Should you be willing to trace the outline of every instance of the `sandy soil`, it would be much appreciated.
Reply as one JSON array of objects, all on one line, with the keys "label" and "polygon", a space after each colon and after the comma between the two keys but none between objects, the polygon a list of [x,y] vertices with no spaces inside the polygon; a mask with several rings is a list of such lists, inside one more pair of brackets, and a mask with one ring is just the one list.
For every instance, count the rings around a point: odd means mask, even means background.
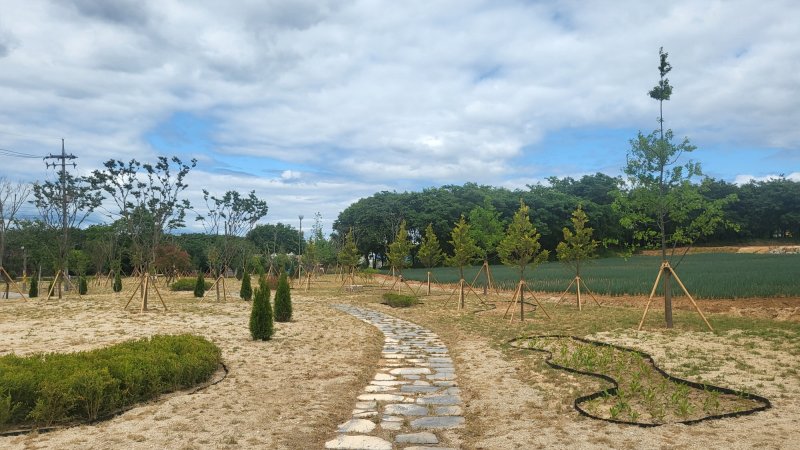
[{"label": "sandy soil", "polygon": [[203,448],[321,448],[337,425],[350,418],[355,396],[374,374],[382,342],[380,331],[329,307],[329,297],[295,294],[294,299],[294,321],[277,325],[274,340],[267,342],[252,342],[247,326],[251,304],[238,300],[223,302],[193,300],[190,293],[167,295],[168,312],[153,311],[142,314],[132,309],[128,312],[121,310],[128,296],[97,295],[50,302],[13,300],[0,304],[0,353],[68,352],[89,349],[147,335],[187,332],[206,336],[219,346],[230,372],[225,381],[193,395],[177,396],[135,408],[111,420],[91,426],[81,426],[54,432],[0,438],[0,448],[159,448],[183,449]]},{"label": "sandy soil", "polygon": [[[581,448],[652,448],[673,449],[716,448],[798,448],[800,437],[800,356],[796,347],[768,337],[688,332],[614,330],[593,337],[650,352],[661,367],[686,378],[754,391],[771,399],[775,408],[749,417],[713,421],[693,426],[671,425],[648,429],[610,424],[580,417],[571,407],[575,396],[596,389],[586,380],[545,367],[540,356],[506,347],[469,328],[458,325],[456,310],[442,307],[443,298],[409,309],[392,309],[379,303],[380,291],[338,293],[336,287],[315,285],[309,294],[294,289],[295,321],[278,325],[275,340],[265,343],[250,341],[247,329],[249,304],[238,300],[197,302],[187,294],[172,294],[167,300],[170,311],[143,313],[121,310],[128,297],[98,294],[81,301],[76,298],[52,302],[12,300],[0,302],[0,353],[65,352],[92,348],[150,334],[189,332],[206,336],[222,348],[224,360],[232,371],[225,381],[193,395],[177,396],[135,408],[107,422],[46,433],[0,438],[0,448],[260,448],[305,449],[322,448],[325,441],[332,438],[336,425],[349,419],[355,398],[376,370],[383,337],[376,329],[328,306],[336,302],[364,305],[416,322],[436,332],[446,343],[455,362],[465,405],[466,427],[459,431],[464,449]],[[777,311],[800,307],[796,299],[763,300]],[[703,301],[706,310],[715,302]],[[485,324],[496,324],[490,316]]]}]

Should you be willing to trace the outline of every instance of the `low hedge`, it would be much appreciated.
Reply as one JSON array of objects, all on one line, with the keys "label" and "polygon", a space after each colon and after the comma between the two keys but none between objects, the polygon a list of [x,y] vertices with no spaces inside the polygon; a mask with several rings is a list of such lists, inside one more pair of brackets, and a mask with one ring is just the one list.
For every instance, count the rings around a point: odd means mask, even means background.
[{"label": "low hedge", "polygon": [[413,296],[409,295],[404,295],[392,292],[388,292],[383,294],[383,298],[389,306],[394,307],[409,307],[417,304],[418,302],[417,298]]},{"label": "low hedge", "polygon": [[133,404],[151,399],[161,394],[190,387],[208,380],[221,363],[221,352],[217,346],[204,338],[191,335],[157,335],[147,338],[127,342],[96,350],[67,354],[40,354],[24,357],[9,355],[0,357],[0,430],[30,426],[48,426],[76,421],[92,421]]},{"label": "low hedge", "polygon": [[[170,286],[170,290],[175,291],[194,291],[197,280],[193,278],[183,278],[176,281]],[[210,289],[212,285],[212,282],[204,280],[204,286],[206,291]]]}]

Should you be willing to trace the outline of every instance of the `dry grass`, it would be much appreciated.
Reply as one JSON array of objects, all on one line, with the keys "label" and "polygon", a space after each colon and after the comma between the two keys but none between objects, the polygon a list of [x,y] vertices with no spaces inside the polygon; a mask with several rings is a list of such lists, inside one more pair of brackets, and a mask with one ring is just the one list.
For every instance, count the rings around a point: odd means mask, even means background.
[{"label": "dry grass", "polygon": [[[538,315],[522,324],[502,320],[502,309],[476,314],[456,312],[454,302],[444,307],[446,296],[423,299],[423,304],[397,310],[380,304],[382,291],[376,289],[355,293],[339,293],[333,283],[314,285],[309,293],[294,289],[295,321],[277,325],[275,340],[265,343],[251,341],[246,327],[250,304],[237,300],[222,302],[193,300],[190,293],[168,293],[168,313],[122,311],[127,295],[100,294],[51,302],[11,300],[0,303],[0,353],[65,352],[98,347],[135,337],[168,332],[190,332],[205,336],[219,345],[231,372],[227,380],[195,395],[177,396],[138,407],[110,421],[43,434],[0,438],[1,448],[321,448],[338,424],[348,420],[356,397],[376,369],[382,340],[378,330],[328,306],[336,302],[364,305],[420,324],[436,332],[448,345],[457,367],[467,423],[460,436],[465,449],[509,449],[551,447],[588,448],[790,448],[800,441],[800,324],[711,314],[718,333],[703,332],[702,324],[691,312],[677,311],[676,322],[681,328],[671,331],[651,327],[648,332],[632,332],[642,308],[589,307],[579,314],[572,305],[557,306],[544,302],[554,320],[547,321]],[[653,356],[659,365],[677,376],[758,393],[771,399],[775,408],[752,416],[703,423],[694,426],[670,425],[648,429],[604,423],[580,417],[571,407],[574,397],[600,388],[596,380],[549,369],[541,356],[509,347],[505,342],[516,336],[553,333],[575,334],[643,350]],[[230,292],[238,291],[238,283],[229,283]]]}]

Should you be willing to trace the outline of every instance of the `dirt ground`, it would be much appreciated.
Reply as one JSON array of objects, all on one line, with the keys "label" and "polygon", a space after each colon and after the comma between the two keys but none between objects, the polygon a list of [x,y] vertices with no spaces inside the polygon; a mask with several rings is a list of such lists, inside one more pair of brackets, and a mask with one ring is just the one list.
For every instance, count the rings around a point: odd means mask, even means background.
[{"label": "dirt ground", "polygon": [[[171,293],[166,297],[169,312],[122,310],[128,295],[104,293],[56,301],[10,299],[0,301],[0,354],[79,351],[158,333],[193,333],[206,336],[219,346],[230,372],[225,381],[192,395],[177,395],[142,405],[108,421],[45,433],[0,437],[0,448],[247,448],[316,449],[333,437],[336,425],[349,419],[356,397],[374,374],[379,360],[382,336],[376,329],[329,306],[338,303],[360,304],[419,323],[440,335],[455,361],[465,407],[466,427],[459,431],[465,449],[589,448],[651,448],[674,449],[715,448],[798,448],[800,435],[800,354],[795,347],[776,338],[729,333],[615,330],[597,334],[594,338],[641,349],[653,355],[659,365],[678,376],[751,391],[769,397],[774,408],[751,416],[706,422],[694,426],[670,425],[647,429],[606,423],[583,418],[572,409],[572,399],[587,389],[587,381],[544,367],[541,357],[516,351],[486,337],[478,327],[495,326],[519,327],[489,315],[464,326],[459,313],[439,299],[409,309],[393,309],[380,304],[380,291],[341,293],[333,283],[316,283],[309,292],[293,289],[294,321],[278,325],[272,342],[252,342],[247,331],[250,304],[237,299],[224,302],[192,299],[191,293]],[[701,301],[702,308],[711,314],[752,315],[796,322],[800,299],[755,299],[751,301]],[[642,298],[602,298],[600,301],[636,305]],[[232,282],[228,287],[234,293],[239,287]],[[679,298],[678,308],[689,307]]]}]

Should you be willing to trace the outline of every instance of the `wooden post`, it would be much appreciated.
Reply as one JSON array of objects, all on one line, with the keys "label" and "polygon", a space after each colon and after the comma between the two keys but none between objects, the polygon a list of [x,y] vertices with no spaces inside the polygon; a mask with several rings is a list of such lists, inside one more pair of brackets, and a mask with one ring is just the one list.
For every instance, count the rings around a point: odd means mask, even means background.
[{"label": "wooden post", "polygon": [[153,286],[164,308],[165,313],[167,311],[167,307],[159,291],[156,283],[154,281]]},{"label": "wooden post", "polygon": [[579,311],[582,311],[581,296],[581,281],[580,276],[576,276],[576,284],[577,300]]},{"label": "wooden post", "polygon": [[659,271],[652,289],[648,299],[644,313],[637,329],[637,332],[641,330],[648,311],[651,303],[654,296],[664,268],[667,263],[664,261],[659,269]]},{"label": "wooden post", "polygon": [[684,285],[681,281],[677,274],[672,267],[667,264],[669,270],[675,278],[678,283],[691,302],[694,306],[698,313],[704,321],[707,326],[708,326],[709,330],[713,332],[714,330],[713,328],[702,312],[697,304]]},{"label": "wooden post", "polygon": [[5,271],[4,267],[0,266],[0,270],[5,276],[8,281],[15,289],[26,302],[28,300],[27,299],[22,291],[19,287],[10,276],[6,270]]},{"label": "wooden post", "polygon": [[144,272],[143,287],[143,292],[141,308],[141,312],[145,312],[147,309],[148,292],[149,282],[149,274],[148,272]]},{"label": "wooden post", "polygon": [[431,295],[431,272],[429,271],[427,271],[427,295]]}]

